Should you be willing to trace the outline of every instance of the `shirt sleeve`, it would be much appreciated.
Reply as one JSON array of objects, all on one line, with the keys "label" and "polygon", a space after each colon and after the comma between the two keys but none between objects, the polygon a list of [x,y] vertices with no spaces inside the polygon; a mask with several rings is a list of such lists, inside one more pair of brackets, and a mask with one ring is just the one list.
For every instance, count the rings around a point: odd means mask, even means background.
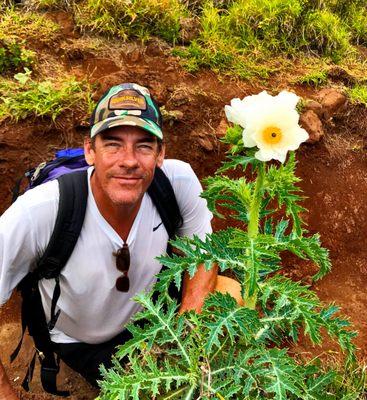
[{"label": "shirt sleeve", "polygon": [[166,173],[171,182],[180,210],[183,220],[183,224],[177,233],[180,236],[185,236],[192,237],[196,235],[205,240],[206,234],[212,232],[211,222],[212,214],[208,209],[206,200],[200,197],[202,191],[202,187],[195,173],[189,164],[178,160],[165,160],[163,167],[164,172]]},{"label": "shirt sleeve", "polygon": [[46,191],[36,188],[19,197],[15,203],[9,208],[5,212],[0,218],[0,306],[4,304],[10,297],[13,290],[29,271],[34,267],[39,256],[45,249],[49,241],[56,218],[57,208],[57,200],[50,197],[49,188],[53,185],[49,185]]}]

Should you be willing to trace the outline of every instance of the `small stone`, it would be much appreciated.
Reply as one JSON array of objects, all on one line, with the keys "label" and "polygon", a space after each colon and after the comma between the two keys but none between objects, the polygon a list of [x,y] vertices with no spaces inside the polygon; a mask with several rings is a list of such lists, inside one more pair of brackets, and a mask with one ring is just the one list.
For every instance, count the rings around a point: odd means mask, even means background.
[{"label": "small stone", "polygon": [[306,141],[309,143],[315,143],[319,141],[323,137],[324,133],[322,124],[318,116],[315,112],[311,110],[308,110],[300,116],[300,125],[307,131],[309,135],[309,139]]},{"label": "small stone", "polygon": [[316,113],[319,118],[322,118],[323,114],[323,109],[322,105],[318,102],[313,100],[307,100],[304,109],[305,111],[310,110],[311,110],[315,113]]},{"label": "small stone", "polygon": [[228,124],[226,118],[223,118],[220,122],[215,131],[215,135],[219,138],[221,138],[225,136],[228,126]]},{"label": "small stone", "polygon": [[168,66],[165,71],[166,72],[174,72],[175,70],[176,69],[172,66]]},{"label": "small stone", "polygon": [[134,63],[138,62],[140,60],[141,54],[140,50],[138,49],[134,49],[129,55],[129,60]]},{"label": "small stone", "polygon": [[335,89],[324,89],[319,92],[317,97],[324,109],[323,115],[326,120],[332,117],[346,104],[347,98],[346,96]]},{"label": "small stone", "polygon": [[213,143],[212,143],[208,137],[200,137],[198,140],[198,142],[203,149],[209,152],[213,151],[214,149]]},{"label": "small stone", "polygon": [[198,18],[189,18],[185,17],[180,19],[180,31],[179,33],[182,44],[188,44],[193,40],[198,37],[200,30],[200,22]]},{"label": "small stone", "polygon": [[184,114],[182,111],[178,110],[166,110],[165,107],[161,107],[161,112],[164,120],[167,121],[180,121],[184,118]]}]

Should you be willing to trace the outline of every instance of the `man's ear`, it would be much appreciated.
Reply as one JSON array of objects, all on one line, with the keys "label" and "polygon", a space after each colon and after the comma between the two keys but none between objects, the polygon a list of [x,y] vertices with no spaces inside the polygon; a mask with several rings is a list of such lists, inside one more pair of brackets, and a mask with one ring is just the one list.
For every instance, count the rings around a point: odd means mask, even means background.
[{"label": "man's ear", "polygon": [[165,155],[165,144],[162,144],[161,149],[158,155],[157,160],[157,167],[161,167],[163,163]]},{"label": "man's ear", "polygon": [[95,153],[94,146],[92,143],[91,139],[88,137],[87,136],[84,140],[84,148],[85,158],[87,162],[90,166],[94,165],[95,159]]}]

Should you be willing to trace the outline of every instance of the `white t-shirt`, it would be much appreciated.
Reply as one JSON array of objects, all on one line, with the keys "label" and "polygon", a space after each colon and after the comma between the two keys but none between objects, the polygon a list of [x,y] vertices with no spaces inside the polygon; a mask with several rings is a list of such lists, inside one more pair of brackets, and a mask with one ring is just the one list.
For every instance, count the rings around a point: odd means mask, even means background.
[{"label": "white t-shirt", "polygon": [[[122,331],[124,326],[136,312],[140,310],[140,306],[130,298],[149,287],[156,281],[155,275],[160,271],[161,265],[155,258],[166,251],[168,236],[163,224],[153,231],[162,221],[149,196],[145,194],[140,208],[127,239],[131,258],[129,271],[130,289],[128,293],[119,292],[115,287],[116,280],[121,274],[116,267],[116,259],[113,254],[125,243],[99,212],[92,193],[89,180],[89,195],[84,223],[75,248],[66,266],[61,272],[60,279],[61,293],[56,310],[62,310],[55,327],[51,332],[51,337],[54,342],[63,343],[77,342],[100,343],[110,339]],[[54,227],[58,209],[59,191],[57,181],[50,181],[23,194],[0,218],[0,304],[5,303],[16,286],[28,272],[46,249]],[[191,237],[195,234],[202,238],[211,231],[210,222],[212,215],[207,208],[206,201],[199,196],[202,189],[199,181],[189,164],[176,160],[165,160],[162,168],[172,184],[184,223],[177,234]],[[55,284],[55,279],[39,281],[39,286],[46,317],[50,319],[50,306]],[[88,173],[89,179],[93,168],[89,168]]]}]

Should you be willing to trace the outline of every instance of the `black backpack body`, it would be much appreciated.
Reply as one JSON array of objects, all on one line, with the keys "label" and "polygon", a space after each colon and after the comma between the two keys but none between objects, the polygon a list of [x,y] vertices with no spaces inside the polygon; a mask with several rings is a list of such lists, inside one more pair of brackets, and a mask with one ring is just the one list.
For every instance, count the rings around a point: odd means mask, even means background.
[{"label": "black backpack body", "polygon": [[[36,359],[38,357],[41,364],[41,380],[44,390],[49,393],[61,396],[68,396],[70,392],[57,390],[56,377],[59,370],[59,359],[55,356],[49,332],[54,328],[60,312],[55,312],[60,292],[59,275],[72,253],[76,244],[83,225],[86,209],[88,193],[87,169],[67,173],[57,178],[60,192],[59,205],[55,226],[48,245],[35,270],[27,275],[18,286],[22,296],[22,337],[17,347],[10,357],[12,362],[19,353],[26,328],[33,338],[36,350],[31,361],[22,385],[27,392],[32,378]],[[182,219],[172,186],[169,180],[161,169],[156,168],[154,178],[149,188],[148,193],[159,213],[170,239],[174,238],[176,230],[182,223]],[[55,279],[55,287],[51,304],[51,314],[49,323],[47,324],[37,283],[42,279]],[[169,244],[166,251],[171,254],[171,248]],[[177,292],[172,295],[177,298],[181,294]]]}]

